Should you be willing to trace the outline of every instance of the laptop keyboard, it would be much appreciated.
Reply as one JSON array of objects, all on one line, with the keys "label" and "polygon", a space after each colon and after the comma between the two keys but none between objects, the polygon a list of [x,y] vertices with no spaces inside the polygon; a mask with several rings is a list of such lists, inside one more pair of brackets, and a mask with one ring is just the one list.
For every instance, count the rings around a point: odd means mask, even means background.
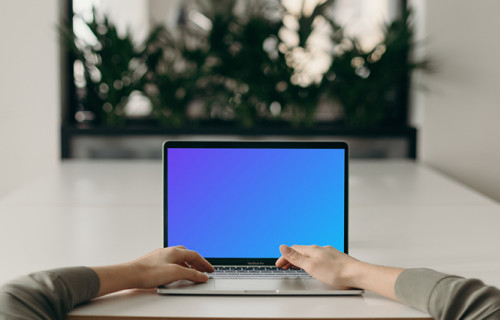
[{"label": "laptop keyboard", "polygon": [[259,279],[259,278],[266,279],[275,278],[279,279],[294,278],[311,278],[311,276],[301,269],[289,269],[287,270],[275,267],[269,266],[214,266],[215,272],[206,274],[211,278],[235,278],[242,279],[240,278]]}]

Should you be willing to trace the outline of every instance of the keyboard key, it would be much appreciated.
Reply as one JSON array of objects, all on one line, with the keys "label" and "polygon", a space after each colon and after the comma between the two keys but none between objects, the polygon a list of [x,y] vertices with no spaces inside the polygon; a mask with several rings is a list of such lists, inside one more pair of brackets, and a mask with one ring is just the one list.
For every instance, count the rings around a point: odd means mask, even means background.
[{"label": "keyboard key", "polygon": [[269,266],[253,266],[249,267],[245,266],[218,266],[214,268],[215,272],[208,274],[210,278],[261,278],[265,279],[274,278],[282,279],[289,278],[312,278],[304,270],[298,269],[291,269],[285,270],[280,268]]}]

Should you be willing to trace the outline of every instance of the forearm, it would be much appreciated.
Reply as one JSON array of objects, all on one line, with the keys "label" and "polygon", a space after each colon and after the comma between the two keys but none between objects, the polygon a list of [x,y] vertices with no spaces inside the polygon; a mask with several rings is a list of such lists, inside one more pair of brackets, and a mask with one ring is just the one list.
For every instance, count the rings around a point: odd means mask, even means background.
[{"label": "forearm", "polygon": [[408,269],[399,277],[396,283],[396,294],[399,300],[404,303],[415,308],[428,313],[436,319],[500,319],[500,290],[494,287],[488,286],[476,279],[466,279],[456,276],[440,273],[433,270],[425,269]]},{"label": "forearm", "polygon": [[108,266],[91,267],[91,269],[95,271],[99,278],[100,282],[100,287],[96,297],[99,297],[111,293],[123,290],[129,289],[136,288],[140,287],[140,282],[138,278],[141,274],[137,267],[132,264],[128,263],[121,264]]},{"label": "forearm", "polygon": [[404,269],[400,268],[388,267],[375,265],[359,261],[355,261],[346,271],[347,282],[351,287],[360,288],[371,291],[394,300],[398,300],[395,293],[395,284],[397,279]]},{"label": "forearm", "polygon": [[381,266],[355,261],[347,268],[346,277],[350,286],[367,290],[401,302],[409,306],[428,313],[435,319],[498,319],[500,315],[500,290],[487,285],[476,279],[468,279],[441,273],[427,269],[405,269]]},{"label": "forearm", "polygon": [[0,319],[64,319],[67,312],[77,305],[95,297],[99,289],[99,280],[96,274],[90,268],[82,267],[73,267],[39,272],[31,274],[12,281],[4,285],[0,289]]}]

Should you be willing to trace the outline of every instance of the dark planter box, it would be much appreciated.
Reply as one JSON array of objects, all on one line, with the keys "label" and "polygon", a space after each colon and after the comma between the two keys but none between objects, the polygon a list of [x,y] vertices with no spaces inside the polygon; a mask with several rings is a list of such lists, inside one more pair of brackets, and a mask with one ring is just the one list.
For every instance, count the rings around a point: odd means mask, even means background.
[{"label": "dark planter box", "polygon": [[[161,156],[161,141],[185,139],[194,140],[231,140],[235,139],[252,140],[345,140],[351,145],[351,156],[355,158],[374,158],[397,157],[416,159],[416,129],[408,126],[400,127],[355,128],[329,123],[318,124],[313,127],[293,127],[287,123],[279,122],[259,125],[251,128],[243,128],[232,123],[215,122],[199,123],[195,126],[186,126],[182,128],[166,128],[147,121],[133,121],[122,127],[79,127],[71,125],[63,125],[61,129],[61,158],[157,158]],[[121,144],[129,138],[129,148],[138,147],[148,140],[157,140],[151,144],[153,150],[147,154],[134,154],[133,150],[120,153],[112,151],[113,147]],[[83,145],[90,146],[93,151],[86,155],[82,155],[75,150]],[[401,149],[397,152],[389,151],[383,151],[384,147],[390,147],[389,143]],[[381,147],[379,151],[373,148],[377,145]],[[99,148],[99,142],[107,141]]]}]

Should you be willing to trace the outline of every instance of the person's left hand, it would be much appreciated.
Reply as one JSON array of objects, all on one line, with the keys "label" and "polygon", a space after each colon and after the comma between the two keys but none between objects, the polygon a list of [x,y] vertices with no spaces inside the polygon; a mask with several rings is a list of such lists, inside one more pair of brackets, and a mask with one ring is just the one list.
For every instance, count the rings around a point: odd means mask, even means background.
[{"label": "person's left hand", "polygon": [[294,245],[290,247],[286,245],[281,245],[280,248],[282,255],[275,263],[277,267],[287,269],[293,266],[303,269],[313,277],[333,287],[341,289],[345,289],[353,287],[351,280],[352,280],[351,271],[356,269],[355,266],[360,263],[355,259],[340,251],[331,246],[326,246],[322,247],[315,245]]}]

